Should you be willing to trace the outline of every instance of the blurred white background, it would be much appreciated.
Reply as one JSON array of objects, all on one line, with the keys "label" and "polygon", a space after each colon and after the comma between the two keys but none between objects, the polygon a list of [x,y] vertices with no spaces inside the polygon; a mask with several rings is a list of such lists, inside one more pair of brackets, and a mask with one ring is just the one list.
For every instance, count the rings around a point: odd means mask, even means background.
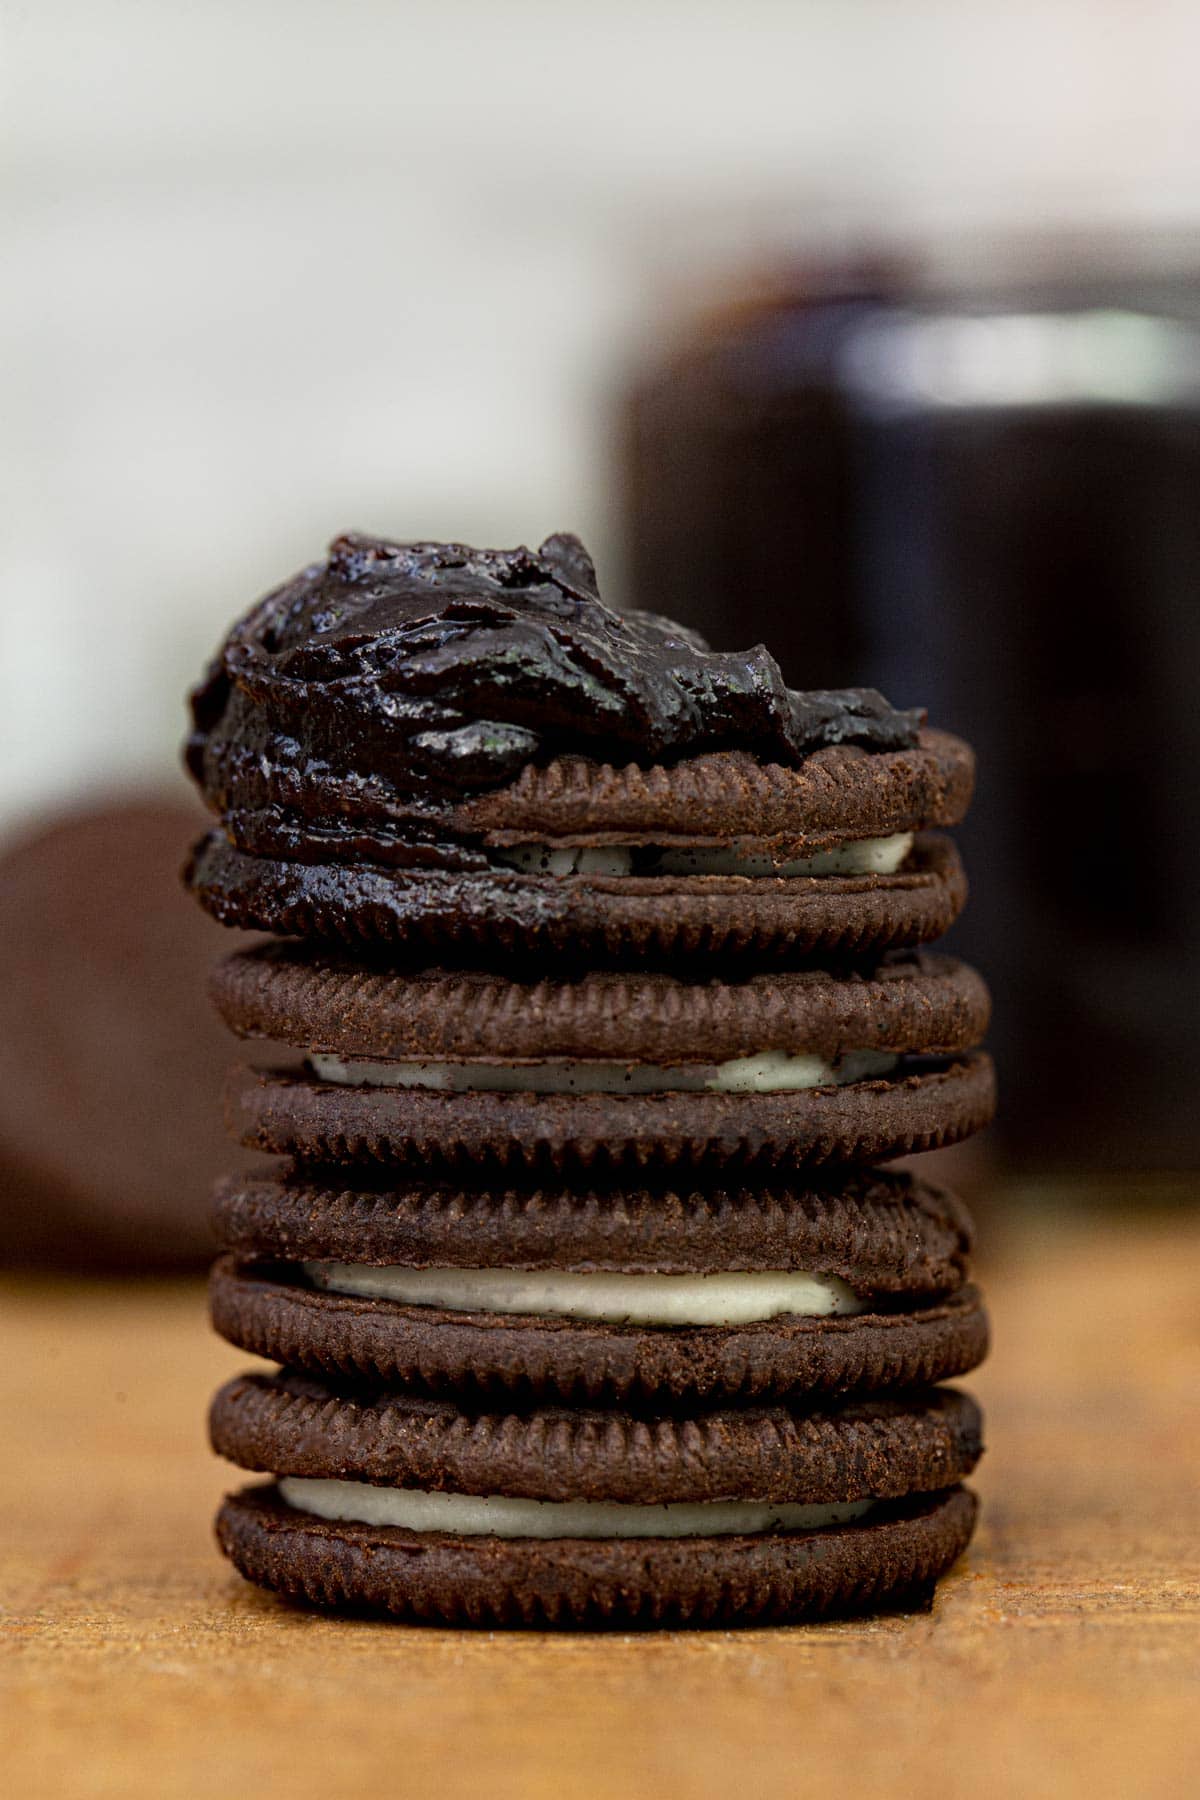
[{"label": "blurred white background", "polygon": [[589,538],[619,598],[607,439],[619,380],[717,266],[745,251],[891,235],[965,244],[1004,226],[1088,225],[1191,231],[1200,215],[1200,150],[1195,93],[1200,21],[1195,5],[1060,0],[985,6],[962,0],[607,0],[601,5],[545,0],[338,0],[33,0],[2,6],[5,398],[0,423],[0,824],[111,775],[148,778],[169,769],[182,728],[182,696],[231,617],[347,526],[506,544],[571,526]]}]

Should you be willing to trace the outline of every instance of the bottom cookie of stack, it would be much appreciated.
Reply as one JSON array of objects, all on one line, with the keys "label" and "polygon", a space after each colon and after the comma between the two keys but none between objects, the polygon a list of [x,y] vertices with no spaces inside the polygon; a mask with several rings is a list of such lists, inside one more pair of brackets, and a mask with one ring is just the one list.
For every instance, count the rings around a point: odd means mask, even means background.
[{"label": "bottom cookie of stack", "polygon": [[781,1404],[664,1413],[539,1405],[520,1410],[362,1387],[287,1370],[236,1378],[217,1394],[210,1417],[213,1447],[232,1462],[275,1479],[227,1498],[217,1520],[220,1545],[247,1578],[297,1600],[412,1619],[478,1625],[720,1625],[773,1622],[922,1604],[968,1543],[977,1511],[973,1494],[961,1485],[981,1455],[980,1415],[972,1399],[950,1387],[855,1399],[815,1412]]}]

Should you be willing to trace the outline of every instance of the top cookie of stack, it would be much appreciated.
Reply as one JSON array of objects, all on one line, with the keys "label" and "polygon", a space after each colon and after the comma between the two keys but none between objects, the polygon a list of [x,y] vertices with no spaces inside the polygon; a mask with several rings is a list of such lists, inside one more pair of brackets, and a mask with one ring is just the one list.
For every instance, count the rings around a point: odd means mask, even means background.
[{"label": "top cookie of stack", "polygon": [[694,633],[650,613],[615,614],[600,602],[591,561],[575,537],[550,537],[536,554],[340,537],[327,558],[269,595],[233,630],[196,696],[187,762],[221,826],[196,848],[188,879],[200,902],[224,924],[339,941],[354,948],[413,946],[453,961],[500,950],[564,952],[613,963],[694,954],[860,958],[937,938],[959,914],[967,888],[955,847],[933,829],[959,822],[972,795],[973,759],[969,746],[865,690],[794,693],[766,650],[714,655]]}]

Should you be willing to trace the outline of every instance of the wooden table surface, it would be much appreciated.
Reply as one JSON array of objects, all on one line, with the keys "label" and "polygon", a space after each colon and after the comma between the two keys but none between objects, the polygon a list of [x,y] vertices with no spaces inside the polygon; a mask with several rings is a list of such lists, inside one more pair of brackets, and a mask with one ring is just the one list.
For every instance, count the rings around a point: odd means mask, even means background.
[{"label": "wooden table surface", "polygon": [[56,1284],[9,1276],[0,1283],[0,1353],[3,1784],[13,1796],[338,1795],[553,1797],[858,1795],[1179,1796],[1200,1794],[1200,1214],[1187,1211],[1134,1226],[1107,1215],[1050,1219],[1024,1208],[984,1265],[998,1340],[992,1363],[970,1383],[987,1407],[990,1449],[977,1481],[986,1505],[980,1536],[929,1615],[785,1629],[634,1636],[487,1635],[334,1620],[285,1609],[241,1582],[213,1551],[208,1521],[227,1475],[206,1451],[201,1424],[209,1389],[247,1360],[208,1336],[197,1287]]}]

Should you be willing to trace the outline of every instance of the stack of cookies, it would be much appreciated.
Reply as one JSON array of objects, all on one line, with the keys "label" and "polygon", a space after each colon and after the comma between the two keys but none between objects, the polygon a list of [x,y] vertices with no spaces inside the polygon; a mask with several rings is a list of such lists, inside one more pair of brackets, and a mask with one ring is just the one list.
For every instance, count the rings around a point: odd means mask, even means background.
[{"label": "stack of cookies", "polygon": [[568,536],[509,553],[348,537],[236,625],[195,698],[188,762],[220,825],[193,853],[188,882],[223,923],[275,934],[216,971],[214,999],[233,1032],[289,1049],[231,1077],[230,1127],[242,1144],[286,1158],[275,1174],[225,1180],[215,1202],[223,1252],[211,1279],[216,1329],[280,1367],[227,1384],[211,1412],[217,1451],[269,1479],[226,1499],[217,1523],[221,1546],[249,1579],[310,1602],[462,1624],[760,1623],[922,1602],[970,1539],[976,1502],[962,1483],[980,1454],[980,1414],[966,1394],[937,1384],[985,1355],[987,1320],[967,1274],[971,1224],[954,1195],[888,1161],[963,1138],[987,1122],[993,1103],[985,986],[969,968],[922,948],[950,925],[966,895],[954,846],[935,831],[961,819],[973,785],[970,749],[868,691],[791,692],[765,650],[719,655],[667,619],[606,609],[583,546]]}]

